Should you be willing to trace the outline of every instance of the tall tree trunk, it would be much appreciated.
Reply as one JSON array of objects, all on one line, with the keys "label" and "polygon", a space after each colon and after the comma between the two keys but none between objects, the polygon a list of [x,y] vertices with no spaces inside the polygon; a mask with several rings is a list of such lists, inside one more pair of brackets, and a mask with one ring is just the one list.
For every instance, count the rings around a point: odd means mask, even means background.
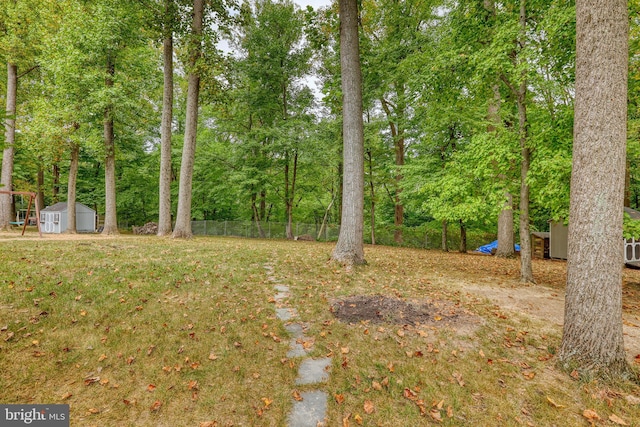
[{"label": "tall tree trunk", "polygon": [[[0,173],[0,191],[12,191],[13,184],[12,180],[14,164],[15,123],[17,96],[17,65],[7,62],[7,88],[6,107],[5,130],[5,141],[2,162],[2,169]],[[0,194],[0,230],[8,230],[12,220],[12,197],[7,194]]]},{"label": "tall tree trunk", "polygon": [[332,259],[345,264],[362,264],[366,263],[364,256],[363,229],[364,185],[364,146],[362,96],[362,81],[359,54],[358,15],[358,5],[356,0],[339,0],[340,28],[340,54],[343,100],[343,154],[344,166],[342,212],[340,234],[332,255]]},{"label": "tall tree trunk", "polygon": [[576,68],[573,157],[570,198],[570,217],[568,243],[567,281],[563,337],[559,357],[566,367],[575,367],[611,378],[632,375],[625,358],[622,323],[622,273],[623,263],[622,236],[625,161],[626,157],[628,45],[628,13],[626,0],[577,0],[576,5]]},{"label": "tall tree trunk", "polygon": [[[404,110],[401,105],[397,105],[394,109],[397,122],[394,122],[390,104],[384,98],[380,101],[388,119],[392,138],[394,142],[394,148],[395,164],[397,168],[395,179],[394,210],[394,243],[401,244],[403,240],[403,231],[402,231],[404,212],[404,208],[400,197],[402,190],[401,186],[403,177],[401,169],[404,164],[404,156],[405,146],[404,131],[400,122],[404,113]],[[400,91],[404,91],[404,84],[397,84],[398,98],[403,98]]]},{"label": "tall tree trunk", "polygon": [[376,244],[375,233],[375,223],[376,225],[375,216],[375,209],[376,205],[375,194],[375,188],[373,176],[373,168],[372,153],[370,149],[366,151],[369,171],[369,186],[371,202],[370,203],[370,210],[371,242],[372,246]]},{"label": "tall tree trunk", "polygon": [[39,157],[37,176],[37,191],[38,205],[41,210],[45,207],[44,190],[44,183],[45,179],[44,174],[44,167],[42,163],[42,159]]},{"label": "tall tree trunk", "polygon": [[60,185],[60,168],[59,163],[60,159],[56,158],[53,162],[52,169],[52,195],[53,203],[59,203]]},{"label": "tall tree trunk", "polygon": [[173,113],[173,9],[173,0],[165,0],[165,22],[163,48],[163,60],[164,72],[163,79],[164,83],[163,90],[163,105],[161,129],[161,152],[159,186],[159,195],[158,236],[170,235],[172,231],[171,210],[171,179],[172,175],[171,164],[171,144]]},{"label": "tall tree trunk", "polygon": [[71,149],[71,159],[68,179],[67,200],[67,228],[65,232],[71,234],[77,234],[76,196],[76,186],[79,162],[79,145],[73,142]]},{"label": "tall tree trunk", "polygon": [[[526,68],[522,71],[520,84],[517,93],[517,99],[519,122],[519,136],[521,152],[521,172],[520,195],[520,222],[519,226],[520,236],[520,252],[521,268],[520,281],[527,283],[534,283],[532,267],[532,252],[530,232],[529,199],[529,187],[527,181],[528,172],[530,167],[530,149],[528,145],[528,127],[526,103],[527,89]],[[520,7],[520,43],[523,44],[526,37],[526,0],[521,0]],[[519,61],[524,64],[525,58],[519,58]]]},{"label": "tall tree trunk", "polygon": [[503,208],[500,213],[498,219],[498,245],[495,256],[509,258],[515,256],[514,227],[513,204],[513,197],[511,193],[505,192],[505,199]]},{"label": "tall tree trunk", "polygon": [[459,252],[462,253],[467,253],[467,239],[466,226],[462,220],[459,220],[460,232],[460,245]]},{"label": "tall tree trunk", "polygon": [[[114,127],[113,110],[113,105],[110,105],[105,108],[103,125],[104,131],[105,157],[105,213],[104,224],[102,234],[107,235],[118,234],[116,202],[115,153]],[[115,61],[113,57],[109,56],[107,60],[107,77],[105,81],[106,87],[111,87],[114,85],[115,65]]]},{"label": "tall tree trunk", "polygon": [[257,196],[256,192],[252,192],[251,199],[251,204],[252,208],[253,218],[256,224],[260,238],[265,238],[266,236],[261,224],[261,217],[260,213],[256,204]]},{"label": "tall tree trunk", "polygon": [[448,252],[448,245],[447,232],[448,232],[447,228],[448,228],[446,219],[442,221],[441,240],[441,248],[443,252]]},{"label": "tall tree trunk", "polygon": [[200,81],[200,76],[196,66],[197,62],[201,55],[202,51],[201,39],[203,27],[204,0],[194,0],[193,5],[192,35],[194,39],[190,46],[188,86],[185,130],[180,175],[178,203],[175,228],[173,234],[173,238],[192,238],[191,221],[191,211],[192,189],[193,170],[195,159]]},{"label": "tall tree trunk", "polygon": [[[498,218],[498,244],[495,256],[509,258],[515,256],[514,237],[513,195],[508,191],[504,192],[505,199],[503,206]],[[488,120],[487,132],[495,134],[502,125],[500,114],[501,95],[500,91],[499,80],[492,86],[493,98],[489,101],[487,118]],[[483,4],[488,13],[487,24],[493,29],[496,24],[496,15],[495,4],[493,0],[484,0]],[[504,183],[504,187],[507,188],[507,176],[499,170],[498,179]]]}]

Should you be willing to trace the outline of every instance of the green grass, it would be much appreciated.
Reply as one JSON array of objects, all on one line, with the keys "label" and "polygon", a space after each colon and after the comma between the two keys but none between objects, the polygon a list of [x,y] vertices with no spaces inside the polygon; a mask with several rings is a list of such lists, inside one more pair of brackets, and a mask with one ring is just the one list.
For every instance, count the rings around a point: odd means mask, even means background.
[{"label": "green grass", "polygon": [[[578,381],[556,370],[553,354],[560,342],[560,331],[538,320],[501,310],[481,297],[464,291],[464,282],[517,285],[517,260],[498,261],[492,258],[398,248],[366,247],[367,266],[349,270],[328,261],[332,244],[199,237],[188,241],[136,236],[112,238],[94,237],[72,240],[30,239],[0,240],[0,403],[69,403],[72,426],[196,426],[205,421],[216,421],[218,426],[284,426],[292,404],[291,393],[319,387],[329,393],[329,426],[353,425],[408,426],[439,424],[451,426],[588,426],[583,410],[594,409],[603,420],[596,424],[615,425],[606,419],[613,413],[632,425],[640,424],[640,406],[627,402],[627,395],[639,396],[640,391],[632,384],[604,384]],[[461,325],[430,324],[416,327],[388,324],[342,323],[328,310],[332,302],[345,296],[378,294],[412,300],[449,301],[468,314]],[[272,298],[275,292],[264,267],[268,263],[274,266],[274,276],[292,289],[290,303],[310,327],[306,335],[316,339],[311,356],[333,356],[330,382],[319,386],[294,386],[300,359],[286,360],[289,342],[283,323],[276,318]],[[476,276],[465,270],[472,263],[477,263]],[[545,271],[545,277],[564,274]]]}]

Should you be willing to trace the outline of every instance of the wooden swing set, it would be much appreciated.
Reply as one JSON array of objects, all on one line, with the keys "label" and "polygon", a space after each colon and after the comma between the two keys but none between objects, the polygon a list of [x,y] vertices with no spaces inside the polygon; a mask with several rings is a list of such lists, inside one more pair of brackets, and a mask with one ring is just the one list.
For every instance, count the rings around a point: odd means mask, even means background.
[{"label": "wooden swing set", "polygon": [[26,217],[21,221],[10,222],[10,224],[19,226],[22,225],[22,235],[24,235],[29,218],[30,218],[31,208],[35,200],[36,222],[38,228],[39,236],[42,237],[42,234],[40,226],[40,208],[38,203],[37,194],[32,192],[6,191],[0,191],[0,194],[7,194],[11,196],[16,195],[29,196],[29,200],[26,215]]}]

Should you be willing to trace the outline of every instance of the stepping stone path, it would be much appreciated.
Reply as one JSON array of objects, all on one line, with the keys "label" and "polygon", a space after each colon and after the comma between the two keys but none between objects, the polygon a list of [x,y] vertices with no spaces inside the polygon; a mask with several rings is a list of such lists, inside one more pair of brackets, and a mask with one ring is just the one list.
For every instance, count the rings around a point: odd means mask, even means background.
[{"label": "stepping stone path", "polygon": [[[287,358],[304,358],[299,367],[298,376],[295,385],[307,385],[320,384],[328,381],[331,364],[331,358],[324,358],[314,359],[307,356],[313,345],[313,340],[304,335],[309,325],[294,320],[299,316],[297,310],[290,306],[289,300],[290,294],[289,287],[280,283],[274,274],[274,267],[267,263],[264,267],[267,272],[267,277],[270,282],[275,283],[274,290],[278,293],[274,295],[276,316],[282,321],[290,336],[290,348],[287,354]],[[328,396],[326,392],[321,390],[312,390],[300,393],[301,400],[292,399],[293,406],[287,422],[287,427],[318,427],[325,426]]]}]

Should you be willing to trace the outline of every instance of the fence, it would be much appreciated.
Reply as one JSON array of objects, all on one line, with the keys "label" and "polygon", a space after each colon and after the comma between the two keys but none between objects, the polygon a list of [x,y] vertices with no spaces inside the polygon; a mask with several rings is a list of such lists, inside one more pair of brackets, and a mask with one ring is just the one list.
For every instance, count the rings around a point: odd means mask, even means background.
[{"label": "fence", "polygon": [[[234,237],[278,239],[281,238],[286,238],[286,223],[268,222],[261,223],[262,236],[255,221],[217,221],[207,220],[205,221],[191,221],[191,227],[194,235],[236,236]],[[292,223],[292,231],[294,236],[307,235],[311,235],[316,239],[320,230],[320,224]],[[339,233],[339,226],[333,225],[327,225],[323,230],[322,234],[319,239],[325,241],[337,240]]]},{"label": "fence", "polygon": [[[274,222],[262,222],[261,226],[263,234],[261,235],[256,223],[252,221],[219,221],[208,220],[204,221],[191,221],[193,235],[233,236],[237,237],[252,238],[282,239],[286,238],[286,223]],[[440,248],[441,242],[441,232],[437,229],[428,228],[424,227],[403,227],[403,242],[400,246],[431,249]],[[319,237],[320,224],[292,223],[294,236],[311,235],[315,239],[323,241],[336,241],[339,235],[340,225],[327,224]],[[391,225],[376,226],[376,244],[382,245],[399,246],[394,240],[394,233],[395,227]],[[467,234],[467,246],[470,251],[495,239],[495,235],[470,231]],[[450,229],[448,235],[449,249],[454,251],[459,248],[460,236],[458,230]],[[364,243],[371,243],[371,237],[370,227],[364,226]]]}]

